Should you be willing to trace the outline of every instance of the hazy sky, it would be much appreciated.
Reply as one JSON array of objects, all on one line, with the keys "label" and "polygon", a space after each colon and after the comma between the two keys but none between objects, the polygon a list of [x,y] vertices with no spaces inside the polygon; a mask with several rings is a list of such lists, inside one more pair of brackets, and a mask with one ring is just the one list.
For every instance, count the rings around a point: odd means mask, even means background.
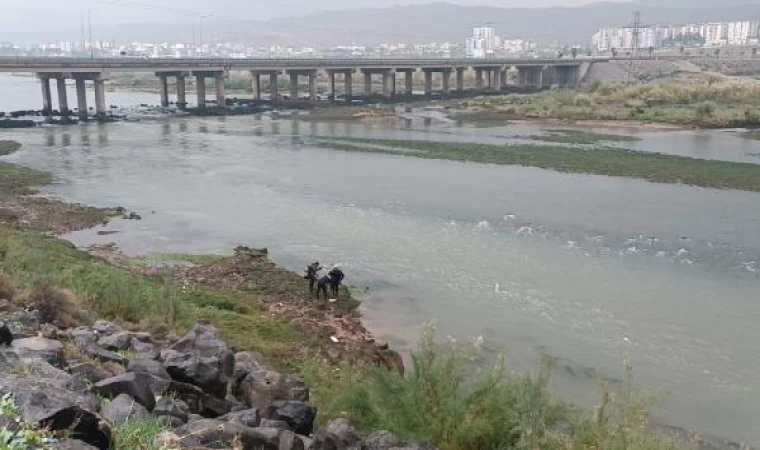
[{"label": "hazy sky", "polygon": [[[278,16],[299,15],[319,9],[335,9],[373,7],[430,3],[431,0],[236,0],[0,0],[2,11],[0,15],[0,28],[7,32],[41,31],[78,28],[82,18],[90,9],[94,28],[116,23],[153,22],[189,22],[202,16],[209,16],[206,20],[221,19],[267,19]],[[451,0],[448,2],[469,5],[482,5],[510,7],[575,6],[591,3],[593,0]]]}]

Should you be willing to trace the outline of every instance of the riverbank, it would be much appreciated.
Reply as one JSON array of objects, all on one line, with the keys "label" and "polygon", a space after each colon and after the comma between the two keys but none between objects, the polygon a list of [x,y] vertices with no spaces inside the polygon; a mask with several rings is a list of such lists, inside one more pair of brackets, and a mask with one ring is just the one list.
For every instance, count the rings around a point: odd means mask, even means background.
[{"label": "riverbank", "polygon": [[[233,257],[239,260],[168,255],[142,261],[124,260],[124,268],[117,253],[108,247],[98,250],[100,259],[95,259],[58,240],[22,230],[10,230],[0,243],[11,251],[3,252],[3,268],[27,284],[46,279],[69,288],[83,296],[88,307],[160,334],[200,317],[213,321],[237,349],[253,348],[261,352],[275,366],[304,377],[311,386],[315,403],[320,409],[320,419],[348,414],[366,431],[387,425],[398,428],[401,435],[429,435],[441,449],[470,449],[497,448],[500,443],[509,442],[511,446],[586,448],[672,448],[669,437],[649,434],[643,409],[632,405],[638,414],[631,413],[631,422],[617,422],[613,417],[628,403],[605,404],[610,417],[589,414],[561,404],[548,394],[547,375],[528,377],[489,372],[485,380],[472,373],[471,361],[438,357],[432,347],[423,348],[420,354],[420,365],[412,371],[422,376],[402,378],[392,372],[374,370],[366,363],[339,358],[333,363],[334,352],[332,344],[281,316],[270,305],[291,307],[291,300],[278,290],[280,275],[285,282],[304,283],[296,274],[282,274],[258,252],[241,251]],[[293,313],[300,313],[303,305],[293,298]],[[505,423],[517,423],[517,427],[504,427]],[[487,399],[477,393],[488,392]]]},{"label": "riverbank", "polygon": [[760,82],[755,80],[714,79],[705,81],[648,83],[636,85],[594,84],[573,89],[553,89],[535,94],[523,95],[516,94],[484,97],[479,99],[450,102],[446,105],[456,111],[451,116],[458,120],[477,122],[502,122],[521,119],[551,119],[566,120],[581,123],[585,121],[604,121],[609,123],[633,121],[645,124],[668,124],[682,127],[715,128],[760,127]]},{"label": "riverbank", "polygon": [[[535,167],[563,172],[615,176],[639,179],[661,183],[678,183],[709,188],[732,189],[760,192],[760,165],[699,159],[601,146],[577,147],[543,144],[526,144],[492,145],[488,144],[344,138],[316,139],[317,145],[336,150],[365,153],[378,153],[422,158]],[[598,144],[627,138],[619,136],[572,132],[563,131],[563,133],[552,133],[547,136],[535,136],[536,141],[590,143]]]}]

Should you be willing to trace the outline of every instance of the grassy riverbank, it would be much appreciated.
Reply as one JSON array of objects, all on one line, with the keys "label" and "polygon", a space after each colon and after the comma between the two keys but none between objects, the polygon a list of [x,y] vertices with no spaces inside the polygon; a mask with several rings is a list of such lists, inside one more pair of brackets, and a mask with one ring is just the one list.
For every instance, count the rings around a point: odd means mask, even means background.
[{"label": "grassy riverbank", "polygon": [[[345,354],[341,357],[330,356],[337,349],[320,329],[330,326],[330,320],[346,323],[353,306],[345,293],[338,305],[326,309],[312,308],[300,276],[269,263],[262,250],[239,249],[235,257],[166,255],[133,260],[122,257],[109,246],[87,253],[49,234],[24,228],[10,219],[0,218],[0,269],[22,290],[47,285],[70,289],[88,313],[80,310],[76,319],[85,323],[97,316],[115,320],[132,329],[150,331],[157,340],[172,333],[183,333],[197,318],[212,322],[236,350],[253,350],[262,354],[272,367],[304,377],[312,392],[312,403],[319,408],[319,421],[347,415],[365,432],[382,428],[391,430],[403,438],[433,441],[440,450],[575,449],[663,450],[676,448],[673,438],[652,432],[647,427],[646,403],[628,389],[616,395],[602,382],[600,407],[589,413],[562,403],[549,394],[551,368],[536,375],[513,375],[500,364],[492,370],[478,371],[472,363],[478,356],[477,349],[434,345],[433,334],[425,334],[406,376],[380,367],[365,354]],[[17,183],[29,193],[32,185],[46,181],[38,176],[18,176],[28,170],[8,164],[18,172],[0,171],[0,191]],[[153,263],[181,260],[194,263],[164,272],[151,271]],[[329,333],[344,332],[339,339],[350,342],[352,329],[330,329]],[[315,315],[322,311],[316,322],[303,321],[303,314]],[[127,430],[130,437],[143,430]],[[139,442],[149,449],[147,437]],[[133,442],[122,436],[118,442]],[[357,340],[354,350],[362,348]]]},{"label": "grassy riverbank", "polygon": [[733,189],[760,192],[760,165],[753,164],[694,159],[686,157],[613,148],[595,148],[591,149],[546,145],[497,145],[470,143],[341,138],[317,139],[318,145],[328,148],[343,151],[400,155],[422,158],[535,167],[564,172],[614,176],[634,178],[663,183],[681,183],[701,187]]},{"label": "grassy riverbank", "polygon": [[713,81],[656,83],[636,85],[606,85],[594,84],[573,89],[556,89],[528,95],[515,94],[503,96],[492,96],[452,103],[454,107],[461,110],[453,116],[458,119],[473,121],[505,121],[515,119],[563,119],[577,121],[589,120],[606,121],[633,121],[711,128],[754,126],[760,125],[760,82],[754,80],[734,81]]}]

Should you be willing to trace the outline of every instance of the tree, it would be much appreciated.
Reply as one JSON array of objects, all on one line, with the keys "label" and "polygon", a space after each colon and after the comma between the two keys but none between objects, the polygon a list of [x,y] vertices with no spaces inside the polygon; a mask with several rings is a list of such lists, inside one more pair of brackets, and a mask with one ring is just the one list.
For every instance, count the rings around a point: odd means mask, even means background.
[{"label": "tree", "polygon": [[721,50],[720,48],[716,48],[714,52],[715,52],[716,59],[719,59],[720,54]]},{"label": "tree", "polygon": [[653,54],[654,50],[654,48],[653,46],[649,46],[648,49],[650,59],[652,59]]},{"label": "tree", "polygon": [[680,54],[683,55],[685,54],[685,47],[683,46],[681,46],[679,50],[680,50]]},{"label": "tree", "polygon": [[572,57],[575,59],[576,58],[577,58],[578,53],[578,49],[577,47],[573,47],[571,50]]},{"label": "tree", "polygon": [[615,47],[611,48],[612,58],[615,59],[617,55],[618,51]]},{"label": "tree", "polygon": [[752,56],[754,59],[757,55],[758,50],[757,47],[753,47],[751,52],[752,54]]}]

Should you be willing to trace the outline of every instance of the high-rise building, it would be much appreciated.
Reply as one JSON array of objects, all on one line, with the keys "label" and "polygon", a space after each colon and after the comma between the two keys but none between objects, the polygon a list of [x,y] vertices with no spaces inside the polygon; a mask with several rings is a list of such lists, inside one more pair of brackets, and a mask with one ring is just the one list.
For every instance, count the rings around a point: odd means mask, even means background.
[{"label": "high-rise building", "polygon": [[758,35],[760,28],[760,22],[756,21],[739,21],[737,22],[732,22],[728,23],[727,40],[728,45],[757,45],[758,41]]}]

